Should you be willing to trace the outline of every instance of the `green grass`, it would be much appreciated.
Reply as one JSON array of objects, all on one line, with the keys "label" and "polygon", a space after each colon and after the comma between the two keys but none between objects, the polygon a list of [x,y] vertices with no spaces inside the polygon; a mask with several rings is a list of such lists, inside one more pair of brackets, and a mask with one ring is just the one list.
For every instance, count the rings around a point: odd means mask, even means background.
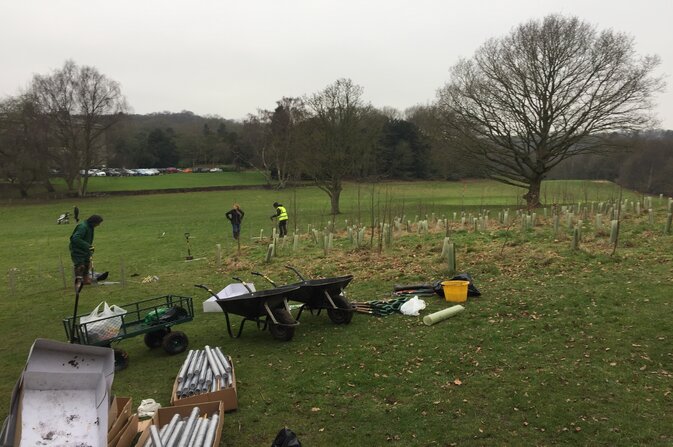
[{"label": "green grass", "polygon": [[[346,238],[344,219],[370,224],[372,185],[348,185],[342,196],[342,215],[337,217],[336,248],[326,256],[306,234],[308,224],[322,229],[331,218],[326,194],[311,187],[284,191],[250,190],[82,199],[77,202],[84,216],[99,212],[106,220],[96,232],[96,267],[111,272],[111,280],[118,280],[124,262],[127,286],[89,287],[82,292],[80,310],[87,311],[103,300],[120,304],[169,293],[194,296],[197,309],[195,321],[178,327],[190,337],[190,347],[219,346],[233,358],[238,382],[239,411],[225,415],[222,445],[268,445],[284,424],[296,431],[304,445],[672,445],[673,409],[670,314],[673,305],[672,236],[662,234],[666,203],[654,197],[656,225],[650,226],[646,217],[626,213],[617,254],[611,257],[607,225],[597,234],[587,218],[579,251],[571,251],[571,234],[562,218],[561,233],[552,236],[550,223],[538,212],[539,224],[523,234],[518,223],[506,229],[495,222],[498,208],[509,207],[512,215],[522,192],[490,182],[444,183],[388,183],[374,188],[374,214],[381,218],[388,210],[413,222],[416,215],[451,216],[454,211],[475,215],[485,208],[491,210],[490,228],[478,233],[451,222],[451,237],[457,246],[458,270],[471,272],[483,295],[468,302],[463,313],[429,328],[419,318],[396,315],[380,318],[357,314],[348,326],[333,325],[325,315],[304,315],[292,342],[278,342],[248,323],[240,340],[227,337],[223,314],[202,314],[200,302],[208,297],[192,285],[203,282],[219,290],[238,275],[266,287],[248,272],[260,270],[282,283],[296,280],[283,266],[289,262],[311,278],[350,273],[356,278],[348,288],[350,300],[364,301],[388,297],[394,284],[447,278],[444,263],[439,259],[444,232],[431,224],[431,234],[397,232],[393,247],[380,253],[374,248],[353,248]],[[0,226],[2,326],[8,335],[0,350],[0,414],[6,413],[11,391],[35,337],[65,339],[61,320],[72,312],[73,292],[61,282],[60,261],[70,272],[67,239],[74,226],[54,224],[58,213],[73,206],[71,201],[3,205]],[[161,350],[149,351],[138,337],[118,344],[130,354],[131,367],[115,375],[114,392],[139,400],[151,397],[167,406],[172,383],[186,354],[168,358]],[[300,249],[293,254],[288,244],[269,265],[263,263],[267,243],[251,239],[263,230],[268,237],[275,199],[286,205],[301,237]],[[615,198],[618,190],[610,183],[548,182],[546,192],[568,202]],[[235,200],[245,209],[241,256],[237,255],[224,214]],[[190,232],[193,256],[206,259],[186,263],[185,232]],[[422,315],[448,306],[438,298],[425,298],[429,306]],[[224,255],[222,266],[215,261],[215,244],[221,244]],[[141,285],[142,277],[157,275],[160,281]],[[13,291],[9,288],[10,269],[15,269]]]},{"label": "green grass", "polygon": [[[260,185],[265,185],[265,179],[261,173],[254,171],[238,172],[198,173],[183,173],[153,176],[113,177],[90,177],[88,181],[87,193],[99,193],[117,191],[131,191],[154,190],[177,188],[197,188],[219,186]],[[52,184],[58,193],[67,193],[67,186],[63,178],[51,178]],[[35,184],[29,191],[29,196],[41,196],[45,194],[44,188]],[[11,198],[18,198],[18,192],[12,191]]]}]

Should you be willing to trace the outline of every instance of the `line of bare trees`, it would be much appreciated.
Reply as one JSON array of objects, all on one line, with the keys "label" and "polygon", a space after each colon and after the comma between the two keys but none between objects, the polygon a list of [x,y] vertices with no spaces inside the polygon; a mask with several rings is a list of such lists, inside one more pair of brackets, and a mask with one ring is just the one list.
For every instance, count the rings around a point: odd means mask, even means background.
[{"label": "line of bare trees", "polygon": [[283,98],[278,101],[274,110],[262,110],[246,119],[241,130],[239,141],[241,149],[252,148],[243,159],[246,163],[264,172],[270,182],[281,188],[292,180],[309,179],[329,197],[332,214],[340,213],[339,202],[345,180],[376,181],[393,178],[420,179],[428,178],[431,174],[429,159],[432,138],[422,132],[421,128],[411,121],[389,116],[364,101],[364,89],[349,79],[341,78],[320,91],[301,98]]},{"label": "line of bare trees", "polygon": [[[554,172],[560,176],[570,160],[601,154],[623,159],[625,141],[632,151],[644,148],[639,133],[656,123],[651,114],[654,96],[664,88],[663,78],[654,74],[659,62],[658,56],[638,56],[632,37],[610,30],[601,31],[575,17],[552,15],[522,24],[503,37],[490,39],[469,59],[461,60],[453,67],[448,83],[439,90],[436,104],[409,108],[404,114],[386,109],[380,111],[364,100],[364,89],[349,79],[339,79],[319,91],[300,98],[281,98],[273,110],[261,110],[239,123],[227,126],[223,119],[203,123],[199,136],[177,132],[171,127],[135,130],[135,134],[110,128],[126,117],[127,106],[118,84],[88,66],[79,67],[71,61],[48,76],[35,76],[27,93],[0,103],[0,154],[3,172],[25,192],[30,184],[40,181],[50,188],[45,171],[55,165],[64,173],[69,189],[85,195],[88,175],[78,173],[99,163],[105,146],[107,158],[129,162],[194,164],[219,160],[257,169],[280,189],[293,179],[310,179],[329,196],[332,213],[338,213],[343,182],[349,179],[375,181],[387,178],[458,178],[482,176],[525,188],[528,207],[540,206],[540,183]],[[653,181],[666,163],[650,163],[649,188],[667,183]],[[632,161],[633,170],[641,170],[644,163]],[[649,153],[667,152],[666,144]],[[625,181],[630,175],[622,172],[616,177]]]}]

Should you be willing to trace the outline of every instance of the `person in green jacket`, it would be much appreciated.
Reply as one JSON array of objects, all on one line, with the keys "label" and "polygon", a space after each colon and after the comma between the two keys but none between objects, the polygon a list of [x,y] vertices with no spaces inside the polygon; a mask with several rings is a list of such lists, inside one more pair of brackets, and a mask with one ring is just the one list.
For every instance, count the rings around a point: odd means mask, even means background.
[{"label": "person in green jacket", "polygon": [[287,228],[288,214],[286,208],[282,206],[283,205],[277,202],[274,202],[273,206],[276,210],[275,214],[271,216],[271,219],[277,218],[278,220],[279,237],[285,237],[287,234]]},{"label": "person in green jacket", "polygon": [[70,238],[69,248],[74,267],[75,275],[75,284],[91,284],[90,269],[91,271],[91,259],[94,249],[93,245],[94,235],[94,229],[102,223],[103,219],[100,215],[92,215],[87,219],[77,224]]}]

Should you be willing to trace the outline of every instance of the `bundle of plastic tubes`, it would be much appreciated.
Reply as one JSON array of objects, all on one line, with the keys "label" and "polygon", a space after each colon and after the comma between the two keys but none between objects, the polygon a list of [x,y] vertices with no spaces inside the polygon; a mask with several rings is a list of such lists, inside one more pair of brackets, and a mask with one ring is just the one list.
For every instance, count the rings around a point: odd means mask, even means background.
[{"label": "bundle of plastic tubes", "polygon": [[212,447],[215,439],[219,418],[219,414],[216,412],[210,416],[206,415],[200,416],[200,411],[199,407],[194,407],[189,417],[185,418],[181,418],[179,414],[175,414],[169,423],[165,425],[160,429],[157,429],[156,425],[150,425],[150,436],[143,447],[184,447],[188,446],[201,447]]},{"label": "bundle of plastic tubes", "polygon": [[190,350],[186,359],[179,371],[177,378],[178,386],[176,390],[176,395],[178,399],[199,394],[213,392],[232,386],[232,367],[227,357],[224,355],[219,347],[211,348],[207,345],[201,350]]}]

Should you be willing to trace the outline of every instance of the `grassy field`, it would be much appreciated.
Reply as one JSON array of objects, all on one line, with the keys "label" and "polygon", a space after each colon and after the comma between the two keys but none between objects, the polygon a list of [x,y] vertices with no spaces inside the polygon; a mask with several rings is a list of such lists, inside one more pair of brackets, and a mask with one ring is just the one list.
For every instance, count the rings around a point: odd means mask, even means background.
[{"label": "grassy field", "polygon": [[[491,182],[460,183],[393,183],[374,186],[349,184],[342,196],[342,214],[336,217],[335,249],[326,254],[307,233],[309,226],[323,228],[332,220],[326,194],[310,187],[282,191],[250,190],[83,199],[77,202],[84,216],[98,212],[106,219],[96,233],[96,267],[118,282],[124,265],[126,285],[90,287],[83,291],[79,308],[88,312],[101,301],[120,304],[169,293],[195,296],[197,319],[179,327],[190,337],[190,347],[219,346],[235,360],[240,410],[225,416],[222,446],[268,445],[284,424],[296,431],[304,445],[350,446],[355,445],[671,445],[673,441],[673,365],[669,316],[673,305],[673,236],[663,234],[667,199],[652,198],[653,220],[627,205],[616,255],[610,257],[609,218],[597,229],[590,209],[619,195],[613,184],[586,182],[546,182],[542,192],[546,202],[586,207],[579,250],[571,250],[572,229],[564,213],[558,233],[553,232],[550,219],[539,209],[534,228],[523,231],[515,212],[523,192]],[[350,300],[363,301],[388,298],[394,284],[447,279],[446,262],[439,257],[446,228],[435,225],[434,218],[449,218],[450,238],[457,246],[458,270],[471,273],[484,295],[470,300],[460,315],[431,327],[421,324],[422,315],[448,307],[439,297],[424,298],[429,306],[419,317],[355,315],[350,325],[335,325],[325,316],[303,315],[294,339],[284,344],[249,324],[238,341],[227,337],[223,314],[202,313],[200,302],[208,297],[192,285],[203,282],[219,290],[239,275],[265,287],[250,271],[263,271],[282,284],[296,280],[283,266],[290,263],[311,278],[353,273],[355,279],[347,289]],[[35,337],[65,340],[61,319],[73,312],[67,239],[74,225],[55,225],[56,216],[75,204],[73,200],[3,205],[0,227],[2,325],[8,341],[0,346],[0,414],[6,413],[11,391]],[[173,380],[186,354],[170,357],[160,350],[149,351],[138,337],[116,345],[130,353],[130,367],[116,374],[113,389],[119,395],[132,396],[135,404],[148,397],[167,405]],[[354,248],[345,231],[346,221],[371,225],[372,215],[381,220],[392,214],[412,223],[411,231],[396,231],[393,246],[379,252],[378,246]],[[284,203],[301,238],[298,250],[283,246],[270,264],[264,264],[268,241],[253,238],[271,233],[274,200]],[[236,200],[246,212],[239,256],[224,214]],[[475,232],[470,220],[489,210],[487,227]],[[430,233],[417,233],[416,220],[429,217]],[[190,232],[193,262],[186,262],[185,232]],[[508,208],[512,224],[498,224],[498,212]],[[142,285],[141,279],[152,274],[160,280]],[[222,263],[216,261],[216,244],[222,245]],[[631,201],[643,198],[625,191],[624,198]],[[64,288],[61,264],[68,275]]]},{"label": "grassy field", "polygon": [[[153,176],[115,177],[90,177],[88,181],[87,193],[100,193],[120,191],[156,190],[174,188],[194,188],[218,186],[265,185],[265,179],[261,173],[254,171],[245,171],[241,172],[193,173],[183,173]],[[58,177],[50,179],[57,193],[67,193],[67,185],[63,179]],[[29,196],[34,197],[45,196],[45,189],[39,185],[34,185],[29,192]],[[10,191],[5,199],[15,199],[19,197],[18,191]]]}]

